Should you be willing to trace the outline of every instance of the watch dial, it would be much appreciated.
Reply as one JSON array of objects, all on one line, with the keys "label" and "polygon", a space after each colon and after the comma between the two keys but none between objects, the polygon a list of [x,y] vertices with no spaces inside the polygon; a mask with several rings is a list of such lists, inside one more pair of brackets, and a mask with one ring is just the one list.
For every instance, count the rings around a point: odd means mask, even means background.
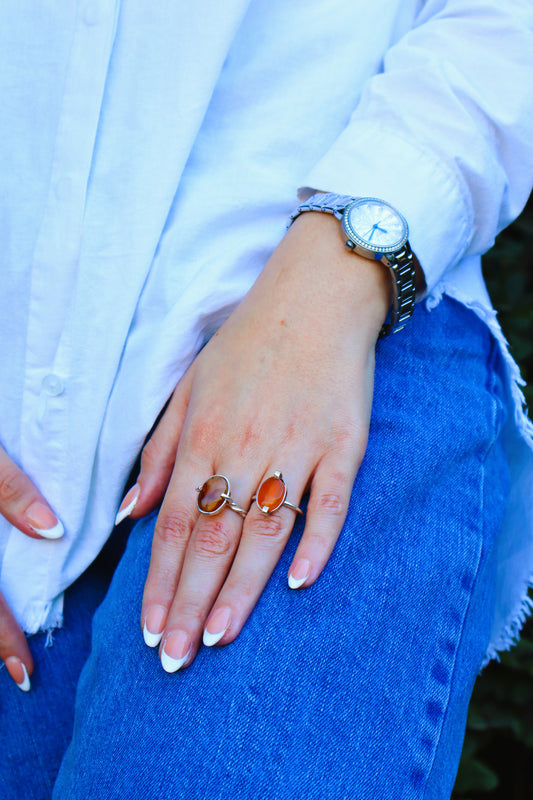
[{"label": "watch dial", "polygon": [[389,252],[399,249],[405,242],[408,236],[407,224],[402,215],[387,203],[379,199],[367,198],[361,198],[346,208],[344,219],[344,226],[347,234],[359,245],[376,253]]}]

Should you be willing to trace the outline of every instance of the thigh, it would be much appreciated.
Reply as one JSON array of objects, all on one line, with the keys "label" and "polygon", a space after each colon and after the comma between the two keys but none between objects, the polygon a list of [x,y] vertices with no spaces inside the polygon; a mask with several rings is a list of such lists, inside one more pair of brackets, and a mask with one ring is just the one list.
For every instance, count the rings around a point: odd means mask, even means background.
[{"label": "thigh", "polygon": [[302,528],[299,522],[267,587],[238,640],[228,646],[201,650],[191,668],[169,675],[161,669],[156,652],[144,647],[139,622],[142,592],[148,566],[155,514],[136,526],[106,598],[94,617],[92,651],[79,682],[73,739],[64,758],[54,792],[55,800],[83,798],[170,798],[283,800],[301,795],[328,800],[347,798],[448,800],[459,758],[469,696],[487,646],[494,602],[494,547],[502,520],[509,480],[498,436],[504,418],[493,343],[485,328],[472,314],[451,300],[429,313],[419,306],[409,330],[379,345],[375,398],[368,450],[354,486],[346,525],[326,570],[314,586],[302,591],[289,591],[285,577]]},{"label": "thigh", "polygon": [[0,671],[0,752],[3,756],[0,771],[0,796],[6,800],[46,800],[51,797],[54,781],[63,756],[72,734],[75,692],[80,673],[90,651],[90,636],[92,617],[96,608],[103,598],[109,581],[99,569],[93,568],[88,570],[66,593],[65,604],[64,627],[49,634],[43,633],[28,637],[34,663],[30,692],[24,693],[19,690],[3,667]]}]

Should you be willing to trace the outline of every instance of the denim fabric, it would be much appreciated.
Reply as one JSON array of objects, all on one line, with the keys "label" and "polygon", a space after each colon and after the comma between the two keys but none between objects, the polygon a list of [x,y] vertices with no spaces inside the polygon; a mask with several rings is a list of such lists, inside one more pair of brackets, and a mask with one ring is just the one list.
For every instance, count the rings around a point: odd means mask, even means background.
[{"label": "denim fabric", "polygon": [[[139,625],[139,614],[156,514],[135,526],[105,599],[94,616],[91,652],[79,680],[72,742],[65,754],[53,794],[53,800],[191,798],[202,800],[288,800],[300,795],[315,800],[449,800],[459,759],[469,697],[487,647],[494,609],[497,540],[508,493],[508,472],[499,437],[504,417],[497,348],[486,327],[469,310],[446,298],[431,313],[420,304],[408,329],[378,344],[374,404],[368,450],[353,489],[347,523],[326,569],[314,586],[301,592],[287,589],[286,573],[304,524],[299,520],[279,564],[240,637],[228,647],[202,649],[191,668],[169,675],[161,669],[156,652],[145,647]],[[12,770],[0,778],[0,792],[8,800],[20,797],[20,786],[30,786],[24,798],[49,798],[51,775],[67,744],[71,707],[63,683],[69,671],[79,669],[84,658],[77,629],[84,625],[83,598],[71,591],[65,602],[71,616],[46,652],[40,640],[32,642],[37,664],[33,695],[24,696],[0,673],[1,690],[5,703],[0,741]],[[45,712],[49,735],[28,735]],[[45,672],[44,658],[56,663]]]}]

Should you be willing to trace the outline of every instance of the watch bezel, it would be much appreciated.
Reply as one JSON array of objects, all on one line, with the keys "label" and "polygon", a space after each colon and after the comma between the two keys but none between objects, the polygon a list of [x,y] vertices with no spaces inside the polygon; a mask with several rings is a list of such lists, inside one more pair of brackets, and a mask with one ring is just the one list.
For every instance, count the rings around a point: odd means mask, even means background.
[{"label": "watch bezel", "polygon": [[[364,197],[355,199],[346,205],[342,217],[342,224],[344,232],[356,246],[373,254],[390,255],[395,253],[402,249],[408,240],[409,234],[408,225],[404,216],[393,206],[380,198],[372,197]],[[402,236],[389,247],[383,247],[383,245],[374,245],[361,237],[357,233],[350,222],[350,214],[353,207],[370,203],[378,203],[383,206],[387,206],[398,217],[402,224],[404,231]]]}]

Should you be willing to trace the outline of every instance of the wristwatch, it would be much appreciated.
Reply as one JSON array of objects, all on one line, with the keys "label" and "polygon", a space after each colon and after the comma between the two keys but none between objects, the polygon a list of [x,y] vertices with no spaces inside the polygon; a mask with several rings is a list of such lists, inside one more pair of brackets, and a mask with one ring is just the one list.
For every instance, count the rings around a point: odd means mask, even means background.
[{"label": "wristwatch", "polygon": [[289,227],[300,214],[309,211],[320,211],[332,214],[342,222],[343,231],[347,237],[345,244],[351,251],[369,259],[380,261],[389,269],[393,286],[393,301],[389,319],[383,324],[379,336],[383,337],[402,329],[411,317],[415,302],[415,267],[414,256],[408,241],[408,226],[404,217],[392,205],[378,198],[364,197],[359,198],[331,193],[316,193],[294,211],[289,220]]}]

